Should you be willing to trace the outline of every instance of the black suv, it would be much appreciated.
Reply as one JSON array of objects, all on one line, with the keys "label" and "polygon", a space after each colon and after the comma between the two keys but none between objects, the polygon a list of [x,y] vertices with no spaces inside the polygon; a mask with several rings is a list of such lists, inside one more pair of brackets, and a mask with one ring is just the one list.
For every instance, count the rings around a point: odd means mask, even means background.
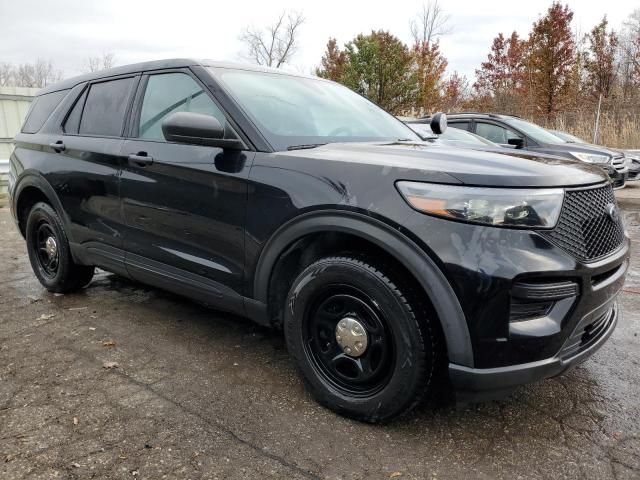
[{"label": "black suv", "polygon": [[283,329],[288,349],[309,391],[319,402],[346,416],[379,423],[407,411],[444,382],[434,381],[444,371],[463,400],[502,394],[525,382],[556,375],[588,357],[606,341],[617,323],[616,297],[625,279],[629,244],[609,181],[599,168],[573,162],[520,159],[491,153],[436,146],[423,142],[401,122],[343,86],[317,78],[243,66],[185,60],[168,60],[132,65],[77,77],[46,88],[35,98],[11,157],[10,186],[12,212],[27,244],[30,261],[40,282],[51,292],[71,292],[89,284],[96,266]]},{"label": "black suv", "polygon": [[568,143],[544,128],[515,116],[487,113],[460,113],[448,115],[448,122],[449,126],[469,131],[500,145],[510,147],[521,148],[541,153],[554,155],[595,165],[603,169],[609,176],[615,189],[624,187],[628,173],[623,154],[595,145]]}]

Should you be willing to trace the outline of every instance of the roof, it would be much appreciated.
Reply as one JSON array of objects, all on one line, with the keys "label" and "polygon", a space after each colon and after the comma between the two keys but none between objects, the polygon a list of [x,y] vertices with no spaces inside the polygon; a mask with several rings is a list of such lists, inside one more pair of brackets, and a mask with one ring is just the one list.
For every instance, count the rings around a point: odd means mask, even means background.
[{"label": "roof", "polygon": [[173,59],[168,59],[143,62],[120,66],[72,77],[46,87],[39,91],[38,95],[72,88],[81,83],[94,80],[143,71],[167,69],[172,68],[182,68],[192,66],[207,66],[221,68],[230,68],[269,73],[275,73],[283,75],[288,75],[311,78],[316,78],[311,76],[279,69],[248,64],[229,62],[222,62],[206,59],[202,60],[183,58],[175,58]]},{"label": "roof", "polygon": [[66,79],[46,87],[39,91],[38,95],[72,88],[77,84],[92,80],[138,72],[142,70],[150,70],[170,68],[177,68],[195,65],[202,65],[198,61],[190,59],[169,59],[165,60],[160,60],[131,64],[88,73]]}]

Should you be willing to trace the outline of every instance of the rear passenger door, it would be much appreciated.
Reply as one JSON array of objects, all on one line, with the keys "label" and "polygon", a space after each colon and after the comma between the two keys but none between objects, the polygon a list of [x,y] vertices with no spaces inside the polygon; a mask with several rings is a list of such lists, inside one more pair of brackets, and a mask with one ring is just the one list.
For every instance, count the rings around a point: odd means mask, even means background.
[{"label": "rear passenger door", "polygon": [[240,305],[244,265],[244,230],[247,196],[247,177],[254,153],[249,151],[234,151],[208,146],[166,142],[161,127],[163,120],[174,112],[192,112],[214,116],[225,128],[225,138],[239,138],[225,115],[209,92],[188,69],[152,72],[143,77],[136,98],[129,137],[124,143],[123,152],[128,158],[121,175],[121,195],[124,219],[126,224],[125,243],[127,268],[132,277],[234,310]]},{"label": "rear passenger door", "polygon": [[125,123],[139,77],[134,75],[90,82],[85,86],[63,121],[61,137],[56,142],[61,146],[56,150],[67,167],[58,169],[60,173],[58,193],[70,220],[71,236],[92,258],[96,264],[118,271],[123,271],[122,228],[123,224],[119,196],[119,177],[122,164],[121,153]]}]

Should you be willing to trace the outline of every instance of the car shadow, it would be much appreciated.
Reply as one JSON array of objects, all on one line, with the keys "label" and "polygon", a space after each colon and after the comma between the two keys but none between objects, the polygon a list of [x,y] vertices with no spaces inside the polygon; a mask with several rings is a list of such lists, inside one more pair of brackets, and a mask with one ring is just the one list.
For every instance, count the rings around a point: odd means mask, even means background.
[{"label": "car shadow", "polygon": [[[598,381],[593,377],[589,369],[580,366],[562,376],[521,387],[505,398],[497,400],[471,404],[457,402],[445,375],[439,375],[435,380],[436,389],[430,397],[412,412],[393,421],[381,428],[392,430],[404,429],[417,424],[427,425],[442,422],[468,422],[481,428],[483,420],[511,415],[517,417],[531,417],[533,411],[557,423],[575,414],[588,415],[597,426],[603,418],[593,417],[589,409],[581,412],[581,402],[593,403],[603,401]],[[216,310],[170,292],[147,286],[126,278],[106,272],[99,272],[90,286],[81,293],[89,296],[111,294],[118,296],[120,304],[126,307],[127,302],[143,304],[145,309],[160,312],[176,312],[170,318],[178,324],[188,324],[185,331],[171,341],[189,344],[204,335],[214,351],[224,342],[238,342],[248,338],[257,338],[253,343],[254,349],[243,349],[243,356],[250,362],[264,362],[264,355],[268,356],[273,369],[281,369],[283,377],[289,376],[294,369],[287,352],[283,332],[258,325],[247,318]],[[308,400],[308,394],[298,387],[294,392],[284,392],[288,395],[301,395],[300,400]],[[251,383],[251,375],[243,380]],[[222,336],[221,332],[227,332],[230,336]],[[288,387],[286,382],[279,386]],[[556,404],[561,400],[562,406]]]}]

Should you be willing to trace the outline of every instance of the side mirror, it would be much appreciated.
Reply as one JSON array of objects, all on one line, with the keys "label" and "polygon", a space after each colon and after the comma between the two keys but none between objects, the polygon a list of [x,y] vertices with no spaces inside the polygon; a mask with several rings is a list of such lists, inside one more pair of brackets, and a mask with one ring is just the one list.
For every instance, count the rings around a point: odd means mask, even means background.
[{"label": "side mirror", "polygon": [[508,145],[512,145],[513,146],[517,149],[519,149],[523,148],[524,144],[524,139],[522,138],[509,138],[508,141]]},{"label": "side mirror", "polygon": [[439,112],[434,114],[431,120],[430,125],[431,129],[435,134],[439,135],[443,133],[447,128],[447,117],[445,113]]},{"label": "side mirror", "polygon": [[235,150],[242,150],[243,144],[239,140],[233,139],[224,139],[224,128],[217,119],[209,115],[187,112],[176,112],[167,117],[162,123],[162,131],[166,140],[171,142],[211,146],[216,147]]}]

